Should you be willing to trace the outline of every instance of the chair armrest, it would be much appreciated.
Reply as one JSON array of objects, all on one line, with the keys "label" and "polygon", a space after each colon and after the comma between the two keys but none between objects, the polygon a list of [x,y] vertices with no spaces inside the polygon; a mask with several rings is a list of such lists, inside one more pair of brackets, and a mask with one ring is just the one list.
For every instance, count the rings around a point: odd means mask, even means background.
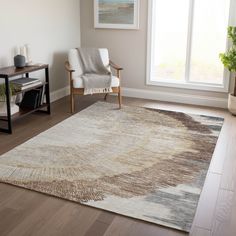
[{"label": "chair armrest", "polygon": [[66,61],[65,64],[65,68],[67,71],[73,73],[71,72],[75,72],[75,70],[72,70],[70,67],[70,65],[68,61]]},{"label": "chair armrest", "polygon": [[124,69],[110,60],[109,63],[109,65],[113,68],[117,70],[122,70]]}]

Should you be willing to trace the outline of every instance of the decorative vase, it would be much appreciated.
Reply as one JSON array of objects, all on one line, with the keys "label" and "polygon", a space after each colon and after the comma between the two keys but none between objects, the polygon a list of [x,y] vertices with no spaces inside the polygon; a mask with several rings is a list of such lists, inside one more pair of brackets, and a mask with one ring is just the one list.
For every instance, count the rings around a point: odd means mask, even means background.
[{"label": "decorative vase", "polygon": [[235,96],[231,94],[229,94],[228,103],[228,108],[230,112],[234,115],[236,115],[236,96]]},{"label": "decorative vase", "polygon": [[21,55],[18,55],[14,57],[14,66],[17,68],[24,68],[26,65],[26,60],[25,56]]}]

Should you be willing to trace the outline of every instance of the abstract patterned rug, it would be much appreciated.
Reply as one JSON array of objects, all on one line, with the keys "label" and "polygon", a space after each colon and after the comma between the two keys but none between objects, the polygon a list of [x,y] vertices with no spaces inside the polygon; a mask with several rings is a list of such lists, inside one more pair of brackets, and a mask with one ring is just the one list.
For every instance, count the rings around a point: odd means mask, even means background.
[{"label": "abstract patterned rug", "polygon": [[187,114],[161,110],[124,106],[122,110],[116,110],[117,105],[99,102],[71,117],[0,157],[0,181],[88,205],[142,220],[185,231],[190,231],[201,192],[220,130],[223,124],[223,118]]}]

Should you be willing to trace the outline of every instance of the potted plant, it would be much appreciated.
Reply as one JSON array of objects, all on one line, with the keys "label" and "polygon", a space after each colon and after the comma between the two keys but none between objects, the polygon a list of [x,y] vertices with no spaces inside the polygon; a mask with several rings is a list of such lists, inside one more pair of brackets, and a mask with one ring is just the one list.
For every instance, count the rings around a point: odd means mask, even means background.
[{"label": "potted plant", "polygon": [[[5,87],[5,83],[1,84],[0,85],[0,116],[6,116],[7,114],[6,96],[5,91],[6,91]],[[15,103],[16,99],[16,94],[17,92],[13,85],[10,83],[9,89],[10,95],[11,115],[15,114],[15,113],[19,112],[19,105],[18,107]]]},{"label": "potted plant", "polygon": [[[236,27],[232,26],[229,26],[228,29],[228,38],[232,41],[232,45],[228,50],[227,52],[223,53],[220,54],[220,58],[225,67],[226,68],[231,72],[236,72]],[[228,108],[231,113],[235,115],[236,115],[236,78],[235,76],[234,90],[232,94],[229,94],[228,104]]]}]

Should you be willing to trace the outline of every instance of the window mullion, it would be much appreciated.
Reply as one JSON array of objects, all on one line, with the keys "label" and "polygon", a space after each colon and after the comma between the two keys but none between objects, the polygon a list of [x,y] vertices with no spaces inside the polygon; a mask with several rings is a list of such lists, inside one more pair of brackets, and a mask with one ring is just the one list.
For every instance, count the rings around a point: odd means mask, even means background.
[{"label": "window mullion", "polygon": [[188,27],[187,43],[186,58],[185,75],[185,81],[188,82],[189,82],[190,72],[191,57],[192,43],[193,26],[194,16],[194,6],[195,0],[190,0],[189,9]]}]

